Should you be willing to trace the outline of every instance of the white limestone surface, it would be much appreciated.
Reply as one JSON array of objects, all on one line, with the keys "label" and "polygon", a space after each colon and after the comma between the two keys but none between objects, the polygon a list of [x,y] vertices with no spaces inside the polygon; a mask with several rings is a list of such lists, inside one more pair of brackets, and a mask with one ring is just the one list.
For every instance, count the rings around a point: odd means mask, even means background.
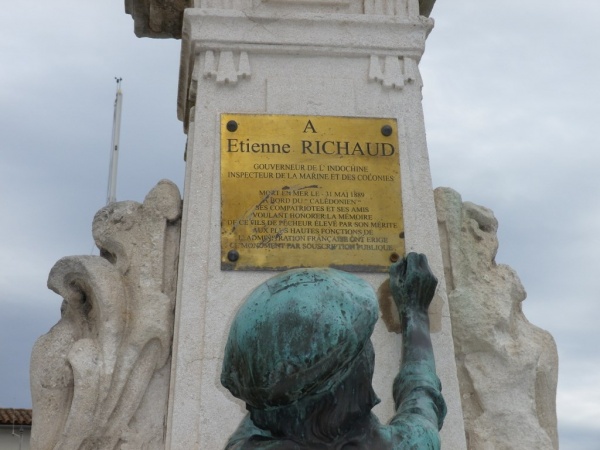
[{"label": "white limestone surface", "polygon": [[32,351],[30,376],[33,405],[33,421],[31,448],[35,450],[126,449],[161,450],[165,448],[163,424],[166,418],[168,397],[181,209],[181,199],[178,189],[173,183],[162,180],[146,197],[143,204],[130,201],[113,203],[101,209],[94,218],[93,235],[101,256],[67,256],[56,263],[49,276],[48,286],[64,298],[59,322],[46,334],[38,339]]},{"label": "white limestone surface", "polygon": [[496,264],[495,257],[498,247],[497,230],[498,222],[489,209],[462,200],[458,193],[448,188],[438,188],[435,192],[451,313],[460,387],[468,446],[468,450],[543,450],[558,449],[556,406],[556,394],[558,370],[558,357],[555,341],[549,333],[528,322],[522,310],[522,302],[527,295],[516,273],[508,265]]},{"label": "white limestone surface", "polygon": [[[417,65],[433,21],[418,15],[418,2],[394,2],[393,15],[330,12],[345,5],[351,9],[355,2],[343,1],[296,2],[274,0],[261,3],[256,10],[197,8],[185,10],[179,97],[179,113],[188,131],[188,139],[180,267],[167,436],[167,449],[220,449],[245,413],[245,409],[219,384],[221,362],[229,326],[239,305],[249,292],[275,273],[269,272],[233,272],[220,270],[220,215],[219,114],[226,113],[328,115],[396,118],[399,124],[400,156],[406,240],[406,251],[424,252],[440,281],[437,296],[431,309],[433,342],[437,365],[449,411],[442,433],[443,448],[458,450],[466,448],[451,329],[430,175],[421,102],[421,81]],[[400,339],[381,319],[373,336],[376,353],[375,389],[384,402],[375,409],[382,421],[387,421],[393,410],[391,386],[399,367]],[[372,284],[382,297],[382,314],[389,318],[384,275],[358,274]],[[212,6],[203,1],[195,6]]]}]

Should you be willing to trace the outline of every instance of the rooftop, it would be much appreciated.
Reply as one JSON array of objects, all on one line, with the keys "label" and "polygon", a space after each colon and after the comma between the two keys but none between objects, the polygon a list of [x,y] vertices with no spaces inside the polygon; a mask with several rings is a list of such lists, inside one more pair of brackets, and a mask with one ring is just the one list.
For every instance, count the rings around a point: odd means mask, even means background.
[{"label": "rooftop", "polygon": [[32,409],[22,409],[4,408],[0,408],[0,425],[32,425]]}]

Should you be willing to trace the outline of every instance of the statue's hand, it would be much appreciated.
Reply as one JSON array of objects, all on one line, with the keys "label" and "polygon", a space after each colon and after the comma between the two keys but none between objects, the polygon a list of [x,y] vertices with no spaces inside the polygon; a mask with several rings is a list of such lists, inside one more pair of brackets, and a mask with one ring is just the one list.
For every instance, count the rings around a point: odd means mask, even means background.
[{"label": "statue's hand", "polygon": [[395,304],[401,317],[404,317],[408,311],[426,312],[434,296],[437,284],[437,280],[428,265],[426,255],[414,253],[409,253],[406,257],[394,264],[390,268],[390,285]]}]

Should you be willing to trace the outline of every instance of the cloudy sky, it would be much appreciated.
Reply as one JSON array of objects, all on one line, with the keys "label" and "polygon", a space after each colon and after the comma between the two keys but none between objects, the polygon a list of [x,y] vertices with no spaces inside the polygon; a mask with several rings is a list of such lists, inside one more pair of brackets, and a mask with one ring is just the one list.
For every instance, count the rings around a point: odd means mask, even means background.
[{"label": "cloudy sky", "polygon": [[[560,360],[558,410],[562,449],[598,450],[600,437],[600,334],[597,324],[600,312],[596,270],[600,270],[600,204],[597,185],[600,174],[600,45],[600,3],[593,0],[475,2],[471,0],[439,0],[432,15],[437,20],[420,67],[425,81],[424,102],[434,186],[452,186],[466,199],[493,209],[500,223],[498,262],[509,264],[518,272],[529,294],[523,306],[529,321],[550,331],[557,341]],[[33,341],[58,321],[61,299],[46,288],[47,272],[61,256],[90,253],[93,248],[91,217],[105,202],[116,75],[123,78],[124,101],[117,199],[141,200],[160,178],[169,178],[182,187],[184,136],[176,115],[179,41],[136,39],[131,18],[124,13],[122,0],[34,0],[26,2],[4,2],[0,16],[0,204],[4,219],[0,224],[0,407],[29,407],[28,362]]]}]

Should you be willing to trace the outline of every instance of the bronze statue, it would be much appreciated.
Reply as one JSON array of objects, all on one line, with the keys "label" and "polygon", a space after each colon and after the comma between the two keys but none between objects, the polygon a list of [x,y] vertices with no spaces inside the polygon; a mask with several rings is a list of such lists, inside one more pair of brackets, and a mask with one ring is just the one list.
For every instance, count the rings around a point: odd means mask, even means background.
[{"label": "bronze statue", "polygon": [[369,284],[354,275],[332,269],[297,269],[280,274],[259,286],[244,302],[232,324],[225,352],[221,382],[235,396],[245,401],[249,413],[229,440],[226,449],[348,449],[440,449],[439,433],[446,411],[439,380],[435,373],[435,365],[429,330],[428,308],[434,295],[437,283],[424,255],[411,253],[390,268],[390,287],[401,319],[403,340],[401,369],[394,382],[393,390],[396,412],[387,425],[382,425],[370,409],[379,402],[371,384],[374,367],[374,352],[370,337],[379,314],[376,296]]}]

